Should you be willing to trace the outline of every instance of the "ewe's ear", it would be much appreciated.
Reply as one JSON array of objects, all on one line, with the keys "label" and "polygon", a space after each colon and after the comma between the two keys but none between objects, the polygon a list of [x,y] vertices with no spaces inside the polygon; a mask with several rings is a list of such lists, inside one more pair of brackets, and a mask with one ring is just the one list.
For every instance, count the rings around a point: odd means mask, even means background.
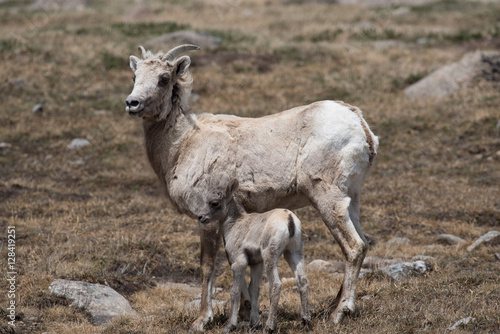
[{"label": "ewe's ear", "polygon": [[137,68],[137,64],[139,60],[139,58],[135,56],[131,55],[133,56],[130,56],[130,68],[131,68],[133,72],[135,72]]},{"label": "ewe's ear", "polygon": [[239,183],[237,179],[232,179],[228,184],[226,190],[226,196],[228,197],[232,195],[237,189],[239,187]]},{"label": "ewe's ear", "polygon": [[191,63],[190,57],[188,56],[183,56],[179,58],[178,58],[176,62],[176,71],[177,75],[181,76],[185,74],[187,71]]}]

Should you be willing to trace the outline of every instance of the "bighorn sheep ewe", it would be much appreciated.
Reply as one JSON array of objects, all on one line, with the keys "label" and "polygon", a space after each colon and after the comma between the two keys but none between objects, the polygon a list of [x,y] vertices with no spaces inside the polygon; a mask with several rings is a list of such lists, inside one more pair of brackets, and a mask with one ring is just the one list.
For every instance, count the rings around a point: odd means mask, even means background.
[{"label": "bighorn sheep ewe", "polygon": [[257,213],[247,214],[242,206],[234,199],[233,194],[238,187],[238,181],[234,179],[229,182],[222,181],[220,186],[209,192],[202,203],[198,218],[201,224],[218,221],[220,225],[227,255],[233,272],[233,285],[231,291],[231,307],[228,322],[224,329],[225,334],[236,328],[241,290],[241,282],[244,278],[247,265],[251,267],[251,282],[249,288],[251,303],[250,326],[254,328],[259,322],[258,300],[261,276],[264,267],[269,283],[270,307],[267,321],[264,330],[265,334],[276,329],[276,313],[281,291],[281,283],[278,273],[277,262],[282,253],[294,273],[301,300],[301,316],[303,323],[308,324],[310,320],[308,301],[309,285],[306,275],[303,260],[303,251],[300,220],[290,211],[286,209],[276,209],[263,213]]},{"label": "bighorn sheep ewe", "polygon": [[[130,66],[136,76],[133,90],[126,100],[126,110],[130,115],[142,118],[147,156],[173,204],[181,211],[195,218],[192,188],[217,174],[227,173],[241,182],[235,195],[247,212],[264,212],[277,207],[298,208],[311,204],[318,210],[324,222],[340,246],[345,257],[345,273],[342,285],[335,301],[337,305],[331,317],[336,324],[355,310],[355,292],[359,272],[367,250],[367,241],[361,230],[359,219],[361,183],[368,174],[378,149],[378,139],[370,130],[359,109],[342,102],[326,101],[317,102],[260,118],[242,118],[228,115],[194,114],[188,106],[188,97],[193,82],[189,69],[191,59],[187,56],[178,57],[182,52],[200,49],[192,45],[181,45],[165,53],[154,54],[141,47],[142,59],[130,56]],[[205,324],[213,318],[211,298],[216,256],[220,242],[221,233],[216,227],[200,229],[201,248],[202,302],[199,316],[192,326],[193,330],[203,330]]]}]

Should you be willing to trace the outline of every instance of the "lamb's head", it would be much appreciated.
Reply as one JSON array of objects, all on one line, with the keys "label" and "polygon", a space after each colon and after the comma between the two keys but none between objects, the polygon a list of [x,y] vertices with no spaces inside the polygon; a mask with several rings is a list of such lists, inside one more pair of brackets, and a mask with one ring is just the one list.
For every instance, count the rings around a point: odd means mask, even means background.
[{"label": "lamb's head", "polygon": [[146,51],[141,45],[139,49],[142,53],[142,59],[135,56],[130,56],[130,66],[134,74],[134,87],[132,93],[126,98],[126,110],[130,115],[144,118],[161,119],[166,119],[173,108],[187,107],[187,99],[191,89],[192,83],[192,78],[189,72],[189,68],[191,61],[188,56],[184,56],[177,58],[181,53],[191,50],[200,50],[198,46],[187,44],[176,47],[164,54],[161,52],[154,54],[150,51]]},{"label": "lamb's head", "polygon": [[233,195],[234,191],[238,188],[238,183],[237,179],[232,179],[231,181],[222,183],[223,185],[216,188],[212,190],[205,196],[198,214],[198,219],[200,223],[204,224],[216,221],[224,221],[229,213],[229,204],[233,199]]}]

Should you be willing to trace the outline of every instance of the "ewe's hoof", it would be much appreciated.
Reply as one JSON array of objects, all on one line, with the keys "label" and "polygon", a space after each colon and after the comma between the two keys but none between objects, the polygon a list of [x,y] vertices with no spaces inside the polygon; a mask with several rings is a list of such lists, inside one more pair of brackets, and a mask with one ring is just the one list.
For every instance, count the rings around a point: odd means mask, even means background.
[{"label": "ewe's hoof", "polygon": [[340,324],[346,316],[348,316],[354,314],[354,310],[352,310],[346,306],[342,307],[340,307],[335,310],[331,315],[330,318],[334,323],[335,324]]},{"label": "ewe's hoof", "polygon": [[266,325],[263,331],[264,334],[268,334],[276,332],[275,331],[275,329],[267,326]]},{"label": "ewe's hoof", "polygon": [[236,328],[236,326],[231,324],[229,324],[225,326],[223,330],[223,333],[229,333],[235,330]]}]

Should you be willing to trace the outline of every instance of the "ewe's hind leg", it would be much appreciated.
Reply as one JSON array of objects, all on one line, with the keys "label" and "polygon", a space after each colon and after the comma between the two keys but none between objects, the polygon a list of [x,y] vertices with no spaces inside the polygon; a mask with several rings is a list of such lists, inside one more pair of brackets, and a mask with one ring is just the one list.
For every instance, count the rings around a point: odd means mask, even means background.
[{"label": "ewe's hind leg", "polygon": [[260,283],[262,275],[263,269],[263,262],[255,265],[251,266],[251,280],[249,288],[250,297],[251,303],[250,326],[253,327],[257,326],[260,320],[259,313],[258,301],[260,289]]},{"label": "ewe's hind leg", "polygon": [[311,197],[311,201],[314,206],[320,213],[323,220],[340,246],[345,257],[345,272],[338,305],[336,309],[331,316],[334,323],[340,323],[345,316],[354,312],[355,308],[355,297],[357,280],[364,256],[367,250],[367,245],[358,232],[354,222],[350,219],[349,208],[351,200],[349,196],[336,187],[323,184],[319,184],[314,188],[314,192]]},{"label": "ewe's hind leg", "polygon": [[284,256],[290,267],[294,273],[296,281],[297,286],[300,294],[301,304],[301,318],[304,324],[306,325],[310,323],[311,318],[309,310],[309,282],[306,275],[303,261],[302,248],[300,251],[296,252],[285,251]]}]

